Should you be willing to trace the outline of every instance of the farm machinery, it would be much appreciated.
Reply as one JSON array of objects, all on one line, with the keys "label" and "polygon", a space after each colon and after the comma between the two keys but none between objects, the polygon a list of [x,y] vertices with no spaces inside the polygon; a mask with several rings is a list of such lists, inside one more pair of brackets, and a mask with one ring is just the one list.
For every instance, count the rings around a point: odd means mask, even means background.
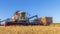
[{"label": "farm machinery", "polygon": [[[26,12],[25,12],[21,10],[20,11],[16,11],[13,16],[12,15],[11,21],[7,21],[6,20],[5,25],[9,26],[7,25],[42,25],[44,24],[39,21],[41,20],[39,20],[37,15],[35,15],[31,17],[27,17]],[[32,19],[32,23],[30,19],[35,18],[33,17],[37,17],[33,20]]]}]

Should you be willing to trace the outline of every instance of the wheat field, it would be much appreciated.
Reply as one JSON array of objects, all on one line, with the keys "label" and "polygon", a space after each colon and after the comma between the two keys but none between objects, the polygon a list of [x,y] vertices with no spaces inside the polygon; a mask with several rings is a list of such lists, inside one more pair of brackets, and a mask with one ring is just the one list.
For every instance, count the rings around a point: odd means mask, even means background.
[{"label": "wheat field", "polygon": [[[36,25],[38,26],[5,26],[7,27],[3,26],[0,26],[0,34],[60,34],[60,27],[58,26],[53,25],[47,26],[40,26]],[[58,25],[58,24],[57,23],[57,25]]]}]

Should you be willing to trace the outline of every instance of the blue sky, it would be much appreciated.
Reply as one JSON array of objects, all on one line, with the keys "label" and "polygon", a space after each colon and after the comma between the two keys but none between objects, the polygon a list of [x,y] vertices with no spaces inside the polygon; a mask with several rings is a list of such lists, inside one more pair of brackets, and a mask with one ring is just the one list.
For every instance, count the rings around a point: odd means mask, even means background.
[{"label": "blue sky", "polygon": [[7,18],[11,18],[13,16],[14,12],[16,12],[18,10],[23,10],[30,14],[31,16],[36,15],[40,16],[38,17],[48,16],[53,17],[53,22],[58,22],[59,24],[60,20],[60,0],[0,0],[0,19],[2,19],[2,20]]}]

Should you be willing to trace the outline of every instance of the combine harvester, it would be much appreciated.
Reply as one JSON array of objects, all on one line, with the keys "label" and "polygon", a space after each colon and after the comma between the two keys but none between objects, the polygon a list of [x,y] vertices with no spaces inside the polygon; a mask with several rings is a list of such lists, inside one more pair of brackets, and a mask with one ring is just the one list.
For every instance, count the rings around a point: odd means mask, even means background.
[{"label": "combine harvester", "polygon": [[[5,26],[14,25],[44,25],[38,20],[38,16],[36,15],[29,18],[27,17],[26,12],[22,11],[16,11],[14,15],[13,15],[11,19],[13,19],[11,21],[7,21],[5,22]],[[33,20],[33,22],[30,22],[30,19],[34,18],[35,16],[37,20]]]}]

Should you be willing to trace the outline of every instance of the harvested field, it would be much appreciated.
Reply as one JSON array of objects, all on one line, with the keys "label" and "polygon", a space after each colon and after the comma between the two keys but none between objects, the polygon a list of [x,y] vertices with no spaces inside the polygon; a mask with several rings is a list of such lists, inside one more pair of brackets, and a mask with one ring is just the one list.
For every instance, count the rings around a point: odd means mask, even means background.
[{"label": "harvested field", "polygon": [[5,26],[7,27],[3,26],[0,26],[0,34],[60,34],[60,27],[59,27],[55,26],[57,27],[53,26]]}]

